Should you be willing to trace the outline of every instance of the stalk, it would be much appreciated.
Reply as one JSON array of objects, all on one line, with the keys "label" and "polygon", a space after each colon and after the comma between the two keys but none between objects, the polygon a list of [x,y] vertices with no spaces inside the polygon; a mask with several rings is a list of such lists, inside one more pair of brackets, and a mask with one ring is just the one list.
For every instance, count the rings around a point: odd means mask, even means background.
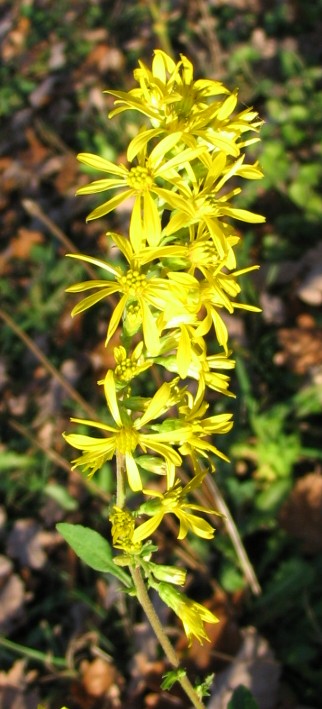
[{"label": "stalk", "polygon": [[124,466],[124,455],[118,452],[117,451],[116,458],[116,506],[122,509],[124,507],[125,499],[125,490],[124,477],[125,473]]},{"label": "stalk", "polygon": [[[130,569],[132,577],[136,590],[138,600],[142,607],[159,642],[169,662],[174,668],[178,668],[180,663],[177,655],[165,632],[153,605],[150,599],[139,567],[135,567]],[[185,675],[182,677],[178,677],[178,681],[196,709],[205,709],[205,705],[201,701],[196,691],[187,676]]]}]

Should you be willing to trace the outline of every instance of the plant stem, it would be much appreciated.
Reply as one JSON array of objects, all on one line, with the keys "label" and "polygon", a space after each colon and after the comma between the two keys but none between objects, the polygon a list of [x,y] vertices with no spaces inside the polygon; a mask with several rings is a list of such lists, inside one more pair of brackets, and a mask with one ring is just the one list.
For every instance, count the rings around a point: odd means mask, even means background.
[{"label": "plant stem", "polygon": [[169,37],[168,30],[168,23],[165,18],[165,13],[160,4],[155,2],[155,0],[147,0],[147,6],[150,12],[152,19],[153,25],[153,29],[160,43],[160,47],[161,47],[163,51],[173,58],[173,51]]},{"label": "plant stem", "polygon": [[[162,648],[170,664],[175,668],[179,668],[179,659],[162,626],[159,618],[150,599],[139,567],[130,568],[132,577],[136,590],[138,599]],[[205,705],[201,701],[196,691],[187,676],[185,675],[177,679],[191,701],[195,709],[205,709]]]},{"label": "plant stem", "polygon": [[124,478],[125,470],[124,459],[124,455],[117,451],[116,456],[116,506],[122,509],[124,507],[125,497],[125,491]]}]

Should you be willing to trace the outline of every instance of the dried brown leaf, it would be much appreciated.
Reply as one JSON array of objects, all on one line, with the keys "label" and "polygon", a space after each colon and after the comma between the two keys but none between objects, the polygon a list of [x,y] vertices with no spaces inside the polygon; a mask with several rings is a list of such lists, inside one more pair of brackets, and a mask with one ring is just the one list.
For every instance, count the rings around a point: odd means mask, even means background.
[{"label": "dried brown leaf", "polygon": [[6,580],[2,578],[2,582],[0,590],[0,632],[5,633],[10,632],[16,621],[20,619],[23,611],[25,596],[23,582],[17,574],[10,574],[10,570],[7,563],[7,567],[4,571],[9,574]]},{"label": "dried brown leaf", "polygon": [[7,545],[7,552],[10,557],[18,559],[21,565],[35,569],[39,569],[43,567],[47,558],[42,546],[41,537],[41,528],[39,524],[32,519],[20,519],[15,522],[12,530],[9,535]]},{"label": "dried brown leaf", "polygon": [[115,684],[117,677],[116,667],[102,658],[98,657],[91,662],[85,661],[81,664],[82,684],[87,694],[94,697],[100,697],[107,694],[113,684]]},{"label": "dried brown leaf", "polygon": [[299,539],[302,543],[304,551],[312,553],[318,553],[322,551],[322,476],[316,473],[311,473],[306,475],[297,481],[293,490],[281,509],[279,517],[281,526],[290,534]]},{"label": "dried brown leaf", "polygon": [[208,705],[208,709],[221,709],[227,706],[233,692],[239,685],[243,685],[251,691],[258,704],[260,709],[275,709],[280,672],[280,666],[276,661],[266,640],[258,634],[255,628],[249,627],[242,631],[243,635],[243,643],[233,662],[227,670],[216,675],[213,694]]}]

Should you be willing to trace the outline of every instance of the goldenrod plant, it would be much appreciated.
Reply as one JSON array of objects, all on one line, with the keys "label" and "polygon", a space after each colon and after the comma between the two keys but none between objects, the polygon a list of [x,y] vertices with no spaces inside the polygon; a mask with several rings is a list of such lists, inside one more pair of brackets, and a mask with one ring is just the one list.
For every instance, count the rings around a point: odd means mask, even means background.
[{"label": "goldenrod plant", "polygon": [[[239,302],[239,278],[258,266],[238,269],[236,248],[240,238],[233,222],[263,223],[264,217],[233,205],[234,199],[241,191],[238,178],[251,180],[263,177],[258,163],[245,163],[245,148],[257,141],[261,122],[256,112],[248,107],[236,113],[237,91],[232,92],[217,80],[194,79],[192,63],[183,55],[176,64],[163,50],[156,49],[150,70],[142,61],[134,72],[137,87],[126,91],[107,91],[116,98],[110,117],[129,110],[144,115],[144,123],[127,147],[127,164],[117,164],[92,153],[80,153],[78,161],[104,175],[77,191],[83,195],[107,192],[107,198],[88,215],[89,220],[105,217],[126,200],[131,209],[128,234],[107,232],[108,260],[79,253],[68,255],[98,268],[98,279],[83,281],[68,288],[69,293],[84,294],[74,307],[72,315],[80,314],[112,295],[118,299],[106,328],[106,347],[112,349],[111,340],[117,331],[120,344],[113,348],[114,365],[100,382],[106,402],[106,415],[102,421],[75,418],[71,420],[89,433],[66,433],[65,440],[81,453],[73,461],[73,466],[91,477],[108,461],[115,460],[115,498],[109,515],[111,544],[91,529],[62,523],[58,528],[77,553],[94,568],[116,575],[126,592],[136,595],[148,617],[172,669],[164,686],[179,680],[194,707],[203,708],[202,689],[191,686],[150,600],[149,590],[153,589],[181,620],[190,644],[193,637],[202,642],[208,639],[206,625],[219,622],[212,612],[183,593],[187,572],[181,567],[159,565],[153,535],[169,514],[178,522],[177,537],[181,541],[188,534],[212,541],[215,530],[206,517],[216,511],[195,502],[195,493],[201,490],[206,476],[214,474],[217,457],[227,460],[217,439],[232,428],[232,413],[210,413],[206,395],[212,389],[220,396],[231,397],[229,372],[233,367],[224,312],[232,314],[237,307],[256,312],[258,307]],[[209,338],[217,343],[214,354],[207,351]]]}]

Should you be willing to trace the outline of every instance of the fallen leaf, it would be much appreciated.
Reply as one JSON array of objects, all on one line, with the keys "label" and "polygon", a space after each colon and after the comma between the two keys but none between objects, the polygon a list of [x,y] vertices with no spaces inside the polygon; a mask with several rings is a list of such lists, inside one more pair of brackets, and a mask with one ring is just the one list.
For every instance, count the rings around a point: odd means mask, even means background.
[{"label": "fallen leaf", "polygon": [[282,348],[273,359],[277,365],[287,365],[295,373],[301,375],[305,374],[317,366],[322,364],[322,330],[316,327],[297,327],[293,328],[280,328],[277,332],[278,341]]},{"label": "fallen leaf", "polygon": [[10,560],[9,565],[2,561],[4,576],[2,580],[0,591],[0,630],[2,633],[6,633],[12,630],[17,620],[21,618],[24,606],[25,594],[23,583],[17,574],[10,573]]},{"label": "fallen leaf", "polygon": [[322,266],[320,262],[313,265],[308,273],[297,290],[297,294],[301,300],[310,305],[321,305],[322,301]]},{"label": "fallen leaf", "polygon": [[22,659],[15,662],[8,672],[0,672],[0,703],[1,709],[35,709],[38,705],[40,697],[37,689],[28,689],[28,680],[25,669],[26,665],[26,661]]},{"label": "fallen leaf", "polygon": [[28,168],[35,166],[42,162],[48,155],[48,150],[39,139],[35,131],[32,127],[28,127],[25,131],[25,136],[27,140],[29,146],[26,151],[23,151],[22,155],[23,159],[26,164]]},{"label": "fallen leaf", "polygon": [[88,694],[94,697],[100,697],[107,694],[112,685],[115,684],[117,677],[116,667],[102,658],[98,657],[91,662],[83,661],[80,668],[82,677],[82,683],[85,690]]},{"label": "fallen leaf", "polygon": [[20,564],[35,569],[39,569],[43,567],[46,562],[47,558],[41,543],[41,527],[32,519],[20,519],[15,522],[12,530],[9,535],[7,545],[7,554],[11,557],[19,560]]},{"label": "fallen leaf", "polygon": [[243,640],[241,647],[232,664],[224,671],[216,675],[212,695],[208,705],[208,709],[222,709],[226,707],[234,691],[239,685],[243,685],[251,691],[260,709],[274,709],[276,706],[280,672],[280,668],[266,640],[258,634],[255,628],[250,627],[242,630]]},{"label": "fallen leaf", "polygon": [[280,510],[279,519],[281,526],[290,534],[300,540],[304,551],[312,553],[318,553],[322,551],[322,476],[316,473],[311,473],[304,476],[297,481],[292,491]]},{"label": "fallen leaf", "polygon": [[32,247],[37,244],[42,243],[44,239],[43,235],[40,231],[32,230],[22,227],[18,229],[18,235],[12,239],[11,244],[11,254],[13,257],[25,260],[29,258]]},{"label": "fallen leaf", "polygon": [[4,556],[5,555],[0,555],[0,588],[2,588],[5,584],[13,571],[13,565],[10,559],[9,558]]}]

